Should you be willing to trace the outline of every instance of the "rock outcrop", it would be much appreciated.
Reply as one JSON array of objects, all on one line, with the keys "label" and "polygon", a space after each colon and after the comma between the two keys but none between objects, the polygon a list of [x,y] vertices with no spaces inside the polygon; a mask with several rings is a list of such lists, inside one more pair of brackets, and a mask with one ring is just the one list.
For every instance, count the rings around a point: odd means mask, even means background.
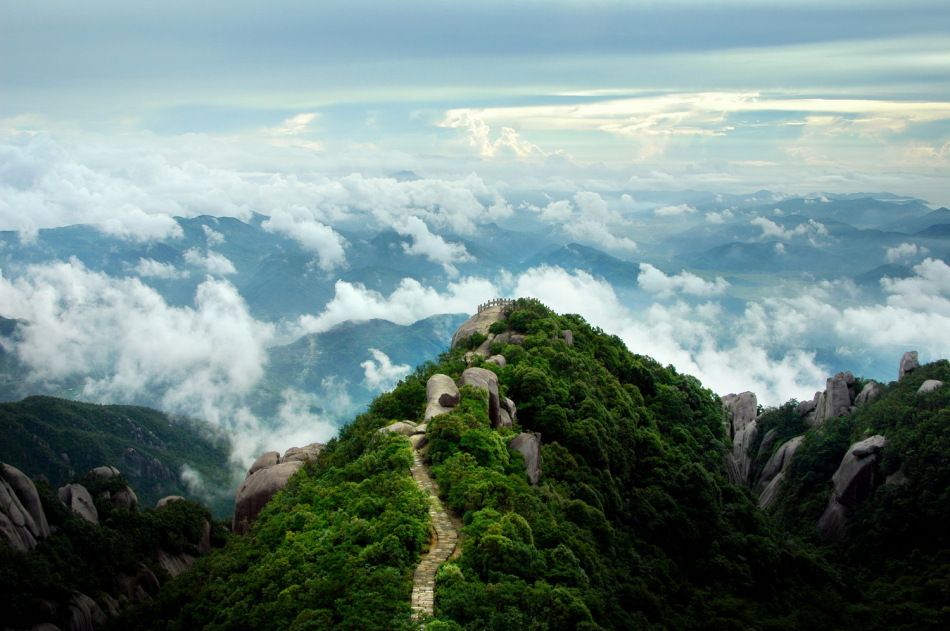
[{"label": "rock outcrop", "polygon": [[498,378],[496,374],[490,370],[483,368],[474,367],[466,369],[462,374],[459,385],[463,387],[468,385],[474,388],[486,390],[489,396],[488,403],[488,415],[493,427],[498,427],[500,420],[500,405],[498,385]]},{"label": "rock outcrop", "polygon": [[826,380],[826,391],[815,394],[815,409],[806,419],[806,424],[812,427],[820,425],[829,419],[846,415],[851,412],[856,395],[855,388],[856,380],[851,372],[839,372]]},{"label": "rock outcrop", "polygon": [[900,361],[898,375],[898,380],[902,379],[907,374],[920,367],[917,351],[906,351]]},{"label": "rock outcrop", "polygon": [[450,376],[442,374],[434,374],[427,382],[426,392],[427,394],[427,405],[424,418],[426,422],[433,417],[447,412],[457,405],[458,405],[461,399],[458,387]]},{"label": "rock outcrop", "polygon": [[732,440],[733,449],[727,456],[727,477],[732,484],[748,486],[752,460],[748,453],[748,447],[754,441],[757,431],[757,424],[756,420],[758,408],[757,398],[753,392],[744,392],[739,394],[729,394],[722,398],[725,411],[724,423],[727,434]]},{"label": "rock outcrop", "polygon": [[467,338],[475,334],[489,335],[489,330],[492,324],[501,321],[505,319],[505,315],[506,303],[484,308],[464,322],[456,331],[452,339],[451,346],[454,348],[460,340]]},{"label": "rock outcrop", "polygon": [[766,463],[756,487],[756,492],[759,496],[758,504],[760,508],[767,508],[777,499],[780,487],[785,476],[785,472],[791,462],[792,458],[805,437],[798,436],[782,444]]},{"label": "rock outcrop", "polygon": [[539,481],[542,474],[541,437],[539,433],[532,432],[528,433],[522,433],[514,437],[509,444],[509,449],[519,452],[524,458],[525,468],[525,472],[528,477],[531,484],[536,485]]},{"label": "rock outcrop", "polygon": [[34,548],[39,540],[50,536],[50,528],[34,484],[26,475],[14,467],[2,463],[3,476],[0,480],[0,537],[8,542],[12,548],[25,552]]},{"label": "rock outcrop", "polygon": [[926,380],[919,388],[917,392],[919,394],[928,393],[937,390],[945,385],[943,381],[939,380]]},{"label": "rock outcrop", "polygon": [[886,438],[881,435],[875,435],[851,446],[846,453],[832,478],[833,490],[825,511],[818,522],[818,529],[827,541],[841,541],[847,536],[847,512],[856,508],[869,497],[881,482],[877,469],[879,454],[886,444]]},{"label": "rock outcrop", "polygon": [[871,402],[879,397],[883,392],[883,387],[877,381],[869,381],[862,389],[855,399],[854,403],[855,407],[861,407]]},{"label": "rock outcrop", "polygon": [[238,488],[235,497],[235,510],[232,523],[232,529],[239,534],[247,533],[260,512],[276,493],[285,487],[290,477],[300,469],[306,461],[315,458],[324,446],[319,443],[313,443],[305,447],[292,447],[274,462],[274,455],[278,452],[268,452],[259,457],[251,467],[245,479]]},{"label": "rock outcrop", "polygon": [[58,496],[61,501],[74,512],[90,523],[98,525],[99,521],[98,513],[90,493],[83,485],[75,483],[65,485],[58,489]]}]

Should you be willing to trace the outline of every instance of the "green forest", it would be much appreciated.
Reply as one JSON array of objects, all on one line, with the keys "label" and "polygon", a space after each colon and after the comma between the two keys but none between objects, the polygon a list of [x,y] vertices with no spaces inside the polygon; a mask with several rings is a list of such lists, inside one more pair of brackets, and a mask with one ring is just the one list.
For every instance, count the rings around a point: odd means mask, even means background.
[{"label": "green forest", "polygon": [[[805,433],[776,504],[764,513],[751,490],[726,482],[725,455],[731,444],[724,431],[722,401],[694,378],[629,351],[619,339],[591,326],[577,315],[558,315],[535,300],[518,300],[491,330],[525,335],[520,345],[494,344],[490,352],[506,357],[503,367],[466,352],[488,339],[479,335],[419,367],[340,430],[315,460],[307,463],[261,513],[248,535],[231,535],[148,601],[109,620],[107,630],[257,630],[426,630],[827,629],[950,629],[950,558],[946,527],[950,518],[950,387],[918,395],[924,379],[950,380],[950,364],[943,361],[921,367],[854,412],[809,430],[793,412],[795,402],[764,411],[759,423],[785,439]],[[495,372],[501,395],[518,403],[513,427],[492,428],[485,391],[463,386],[460,404],[428,422],[423,456],[439,486],[442,501],[462,525],[459,551],[438,570],[434,618],[417,620],[410,608],[413,570],[432,540],[426,499],[409,474],[414,450],[407,436],[377,431],[399,420],[423,422],[428,378],[439,372],[457,380],[469,365]],[[878,472],[882,478],[901,471],[905,484],[882,484],[851,518],[846,542],[834,545],[823,541],[815,526],[828,500],[831,478],[850,444],[877,433],[888,438]],[[541,434],[542,475],[537,485],[529,484],[522,455],[507,446],[522,431]]]}]

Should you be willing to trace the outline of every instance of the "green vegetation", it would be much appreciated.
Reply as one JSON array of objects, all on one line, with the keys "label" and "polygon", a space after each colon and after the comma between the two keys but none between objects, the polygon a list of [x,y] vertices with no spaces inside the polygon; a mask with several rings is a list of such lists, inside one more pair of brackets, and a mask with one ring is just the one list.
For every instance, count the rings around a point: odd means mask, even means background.
[{"label": "green vegetation", "polygon": [[[43,476],[55,487],[98,466],[115,466],[135,489],[142,506],[153,506],[158,499],[168,495],[194,496],[182,481],[181,475],[185,467],[197,473],[209,488],[228,488],[230,476],[228,464],[230,445],[224,434],[195,419],[171,416],[155,410],[134,406],[89,404],[42,396],[33,396],[18,402],[0,403],[0,461],[8,463],[32,477]],[[233,498],[230,494],[199,498],[211,506],[214,514],[223,517],[233,511]]]},{"label": "green vegetation", "polygon": [[[430,422],[428,457],[446,505],[464,521],[460,556],[439,568],[435,618],[426,629],[785,629],[846,627],[847,589],[840,576],[809,546],[788,538],[768,516],[757,510],[752,493],[725,483],[721,401],[692,378],[627,351],[618,339],[592,327],[577,316],[559,316],[535,301],[518,301],[509,312],[506,327],[526,335],[523,345],[494,347],[509,360],[505,368],[482,364],[498,374],[502,393],[519,403],[518,420],[512,430],[491,430],[482,392],[463,388],[461,405]],[[375,433],[395,419],[422,420],[427,378],[438,371],[457,379],[465,367],[460,348],[420,367],[355,420],[267,506],[249,536],[234,538],[224,550],[203,559],[166,589],[154,603],[117,621],[115,629],[414,629],[408,608],[412,570],[427,546],[428,534],[424,498],[409,478],[410,446],[406,438]],[[544,473],[538,486],[528,484],[521,455],[506,448],[510,438],[520,431],[541,432]],[[565,328],[573,331],[574,345],[568,346],[558,335]]]},{"label": "green vegetation", "polygon": [[[94,497],[100,521],[99,525],[92,524],[67,509],[56,497],[56,491],[40,479],[36,484],[45,514],[54,532],[27,554],[14,550],[4,540],[0,540],[0,610],[5,628],[28,628],[40,621],[52,621],[62,628],[68,628],[68,601],[76,590],[97,599],[101,594],[120,595],[122,591],[120,575],[136,577],[144,564],[161,582],[169,577],[156,559],[159,548],[170,554],[199,555],[197,546],[204,536],[207,523],[213,524],[209,544],[222,546],[227,532],[222,525],[213,523],[209,512],[204,506],[190,501],[174,501],[157,510],[115,509],[100,497],[100,491],[125,487],[126,481],[120,476],[108,479],[92,474],[80,479]],[[59,605],[57,617],[51,620],[49,602]]]}]

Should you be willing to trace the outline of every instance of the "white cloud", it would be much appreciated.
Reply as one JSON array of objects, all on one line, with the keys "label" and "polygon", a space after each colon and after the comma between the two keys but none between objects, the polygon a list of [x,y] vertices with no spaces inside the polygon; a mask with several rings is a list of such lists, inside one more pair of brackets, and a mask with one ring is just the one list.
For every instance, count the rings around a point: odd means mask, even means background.
[{"label": "white cloud", "polygon": [[225,243],[225,238],[223,234],[215,230],[204,224],[202,224],[202,229],[205,234],[208,247],[211,247]]},{"label": "white cloud", "polygon": [[133,270],[140,276],[168,279],[186,278],[190,273],[186,270],[178,270],[173,264],[161,262],[146,258],[140,258]]},{"label": "white cloud", "polygon": [[373,359],[366,360],[360,364],[364,371],[364,385],[367,389],[377,392],[383,392],[392,389],[399,380],[408,375],[411,369],[410,365],[394,365],[388,355],[377,349],[373,348],[369,349]]},{"label": "white cloud", "polygon": [[316,254],[318,258],[318,265],[322,270],[329,271],[344,264],[346,241],[340,234],[325,224],[312,218],[305,217],[299,212],[277,209],[272,212],[270,218],[263,222],[262,226],[265,230],[284,234],[294,239],[307,250]]},{"label": "white cloud", "polygon": [[196,266],[201,267],[211,274],[221,276],[233,274],[237,271],[233,264],[228,258],[221,254],[210,250],[203,254],[198,250],[193,248],[184,252],[183,256],[186,262]]},{"label": "white cloud", "polygon": [[902,279],[881,278],[881,283],[884,290],[890,294],[887,301],[889,305],[905,309],[910,309],[931,315],[950,316],[950,266],[941,260],[929,258],[914,267],[915,276]]},{"label": "white cloud", "polygon": [[789,241],[796,237],[806,237],[813,245],[817,244],[817,238],[823,236],[828,236],[829,233],[825,225],[812,219],[808,219],[807,221],[800,224],[793,229],[785,229],[780,225],[765,217],[760,216],[751,220],[751,224],[762,229],[761,239],[776,238],[786,241]]},{"label": "white cloud", "polygon": [[714,281],[707,281],[698,276],[687,271],[671,277],[649,263],[641,263],[638,283],[641,288],[661,298],[668,298],[677,293],[687,294],[702,297],[708,297],[723,294],[730,287],[729,283],[719,276]]},{"label": "white cloud", "polygon": [[698,211],[687,204],[681,204],[677,205],[670,205],[655,209],[653,214],[659,217],[667,217],[687,215],[696,213]]},{"label": "white cloud", "polygon": [[906,242],[896,246],[887,248],[886,255],[888,262],[893,263],[904,260],[917,258],[928,255],[929,251],[926,247],[920,247],[912,243]]},{"label": "white cloud", "polygon": [[474,260],[462,243],[451,243],[444,240],[441,236],[431,233],[423,220],[413,215],[393,224],[394,230],[401,235],[412,237],[412,244],[403,244],[404,249],[408,254],[425,256],[429,260],[441,264],[448,275],[455,276],[459,273],[452,264],[456,262],[465,262]]},{"label": "white cloud", "polygon": [[729,209],[724,209],[723,211],[717,212],[708,212],[706,215],[706,222],[713,224],[723,224],[728,220],[733,218],[734,216],[733,212]]}]

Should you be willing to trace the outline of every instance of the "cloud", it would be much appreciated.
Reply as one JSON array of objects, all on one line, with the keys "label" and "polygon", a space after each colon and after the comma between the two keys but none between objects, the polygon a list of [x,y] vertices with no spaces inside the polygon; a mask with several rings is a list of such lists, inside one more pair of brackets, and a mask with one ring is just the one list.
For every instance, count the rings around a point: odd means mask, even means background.
[{"label": "cloud", "polygon": [[166,279],[172,279],[185,278],[189,276],[188,270],[178,270],[173,264],[160,262],[147,258],[140,258],[134,268],[135,273],[142,277],[150,277]]},{"label": "cloud", "polygon": [[929,251],[926,247],[918,246],[915,244],[906,242],[896,246],[887,248],[886,255],[888,262],[893,263],[898,261],[916,258],[927,255]]},{"label": "cloud", "polygon": [[198,285],[193,306],[171,307],[156,291],[134,278],[113,278],[87,269],[76,259],[65,262],[27,267],[17,279],[0,278],[0,304],[4,305],[4,315],[25,321],[15,352],[36,382],[81,383],[84,398],[99,402],[131,402],[144,401],[168,411],[193,415],[227,427],[263,374],[267,347],[274,336],[273,326],[254,320],[236,289],[224,280],[207,280]]},{"label": "cloud", "polygon": [[446,242],[441,236],[431,233],[423,220],[413,215],[393,224],[394,230],[401,235],[412,237],[412,244],[403,244],[403,248],[408,254],[425,256],[428,260],[441,264],[449,276],[457,276],[458,272],[452,263],[472,261],[473,257],[468,253],[464,244]]},{"label": "cloud", "polygon": [[527,141],[513,128],[508,126],[503,126],[500,133],[493,141],[491,127],[481,118],[469,110],[462,109],[448,111],[439,126],[451,128],[458,128],[467,132],[469,145],[477,149],[479,155],[485,158],[496,158],[499,154],[511,156],[519,159],[542,158],[558,152],[547,152],[537,145]]},{"label": "cloud", "polygon": [[730,287],[729,283],[719,276],[713,281],[707,281],[696,275],[686,271],[674,276],[669,276],[651,264],[641,262],[638,280],[639,286],[646,291],[655,295],[660,298],[668,298],[678,293],[687,294],[702,297],[708,297],[723,294]]},{"label": "cloud", "polygon": [[204,224],[201,225],[202,229],[205,234],[208,247],[211,247],[225,243],[225,238],[223,234],[215,230]]},{"label": "cloud", "polygon": [[913,268],[916,276],[900,279],[882,278],[881,283],[884,290],[890,294],[887,300],[889,305],[904,309],[910,309],[931,315],[950,316],[950,266],[941,260],[928,258]]},{"label": "cloud", "polygon": [[377,349],[372,348],[368,350],[372,355],[372,359],[366,360],[360,364],[364,371],[364,379],[363,384],[366,388],[375,392],[383,392],[392,389],[399,380],[408,375],[411,370],[410,365],[394,365],[388,355]]},{"label": "cloud", "polygon": [[734,216],[733,212],[729,209],[718,212],[708,212],[706,215],[706,222],[713,224],[723,224],[728,220],[733,218]]},{"label": "cloud", "polygon": [[817,238],[823,236],[828,236],[829,232],[824,224],[818,222],[813,219],[809,219],[805,222],[801,223],[793,229],[787,229],[767,218],[759,216],[751,220],[751,224],[762,229],[761,239],[776,238],[786,241],[789,241],[796,237],[806,237],[812,245],[817,245]]},{"label": "cloud", "polygon": [[677,205],[670,205],[655,209],[653,214],[659,217],[667,217],[680,216],[697,213],[697,210],[687,204],[681,204]]},{"label": "cloud", "polygon": [[203,268],[210,274],[222,276],[226,275],[235,274],[237,271],[234,265],[228,258],[221,254],[210,250],[202,254],[198,249],[192,248],[184,252],[183,257],[187,263]]},{"label": "cloud", "polygon": [[317,254],[319,268],[327,272],[345,264],[345,249],[347,242],[342,236],[330,227],[306,215],[307,211],[298,208],[294,211],[278,209],[274,210],[269,218],[261,224],[265,230],[284,234],[292,238],[307,250]]}]

